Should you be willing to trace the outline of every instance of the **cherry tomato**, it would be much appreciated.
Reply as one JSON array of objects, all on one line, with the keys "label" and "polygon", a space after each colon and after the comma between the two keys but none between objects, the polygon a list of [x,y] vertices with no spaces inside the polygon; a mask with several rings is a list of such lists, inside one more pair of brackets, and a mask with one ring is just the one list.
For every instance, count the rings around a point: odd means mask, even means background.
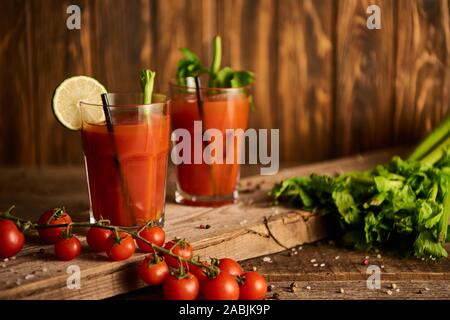
[{"label": "cherry tomato", "polygon": [[69,238],[61,238],[56,242],[54,246],[55,254],[58,259],[62,261],[68,261],[72,260],[78,256],[80,256],[79,255],[81,251],[81,244],[78,238],[74,236],[70,236]]},{"label": "cherry tomato", "polygon": [[[164,230],[160,227],[156,226],[150,226],[152,227],[147,226],[139,232],[139,235],[148,241],[156,245],[161,247],[164,244],[165,240],[165,234]],[[154,252],[152,246],[137,238],[136,242],[140,249],[145,252]]]},{"label": "cherry tomato", "polygon": [[106,250],[106,246],[107,240],[111,234],[113,232],[112,231],[104,228],[96,227],[91,227],[88,232],[87,235],[87,242],[89,245],[90,249],[94,252],[102,252]]},{"label": "cherry tomato", "polygon": [[[170,250],[174,254],[182,257],[188,259],[192,258],[193,253],[193,249],[191,245],[187,242],[183,240],[180,243],[176,244],[179,240],[171,240],[171,241],[167,243],[164,247],[165,249]],[[176,258],[166,254],[164,254],[164,257],[166,262],[170,267],[177,268],[179,267],[179,260]]]},{"label": "cherry tomato", "polygon": [[[202,285],[208,278],[205,272],[204,268],[188,263],[189,271],[191,273],[199,280],[200,285]],[[205,265],[205,266],[209,266],[209,264],[205,262],[201,263]]]},{"label": "cherry tomato", "polygon": [[229,258],[223,258],[219,260],[219,262],[218,266],[220,270],[227,272],[231,275],[234,276],[239,276],[244,273],[244,271],[240,264],[234,260]]},{"label": "cherry tomato", "polygon": [[241,276],[243,281],[240,285],[240,291],[239,300],[261,300],[265,297],[267,290],[267,284],[264,278],[260,273],[251,271],[245,273]]},{"label": "cherry tomato", "polygon": [[166,280],[163,285],[163,294],[165,299],[170,300],[195,300],[199,293],[199,284],[198,280],[195,276],[189,273],[183,278],[179,279],[174,275],[170,275]]},{"label": "cherry tomato", "polygon": [[[71,218],[63,209],[59,208],[54,208],[56,209],[49,210],[43,213],[37,222],[39,225],[46,224],[67,224],[72,222]],[[55,244],[59,240],[62,233],[66,228],[64,227],[57,227],[55,228],[42,228],[38,229],[39,235],[44,242],[48,244]]]},{"label": "cherry tomato", "polygon": [[239,297],[239,286],[234,276],[231,275],[227,272],[221,272],[213,279],[209,279],[203,283],[202,289],[203,297],[208,300],[237,300]]},{"label": "cherry tomato", "polygon": [[23,247],[25,239],[24,235],[13,221],[5,219],[0,220],[0,258],[8,258],[16,255]]},{"label": "cherry tomato", "polygon": [[131,235],[125,232],[119,232],[119,238],[116,237],[116,235],[113,231],[106,241],[106,252],[108,256],[111,260],[118,261],[127,259],[133,255],[135,251],[135,245],[134,240]]},{"label": "cherry tomato", "polygon": [[151,256],[145,257],[143,261],[139,264],[138,273],[141,279],[145,282],[150,285],[160,285],[166,280],[169,275],[169,267],[163,259],[158,259],[155,263],[155,258],[152,254]]}]

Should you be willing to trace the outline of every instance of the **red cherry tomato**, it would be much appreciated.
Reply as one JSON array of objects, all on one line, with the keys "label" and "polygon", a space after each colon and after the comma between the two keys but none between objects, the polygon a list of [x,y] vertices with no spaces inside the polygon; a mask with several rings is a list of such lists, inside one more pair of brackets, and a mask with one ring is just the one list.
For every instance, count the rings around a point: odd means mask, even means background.
[{"label": "red cherry tomato", "polygon": [[[171,240],[171,241],[167,243],[164,247],[165,249],[170,250],[174,254],[182,257],[183,258],[188,259],[192,258],[193,254],[193,249],[191,245],[187,242],[183,240],[180,243],[176,244],[179,240]],[[166,254],[164,254],[164,257],[166,262],[170,267],[177,268],[179,267],[179,260],[176,258]]]},{"label": "red cherry tomato", "polygon": [[239,286],[234,276],[231,275],[227,272],[221,272],[213,279],[209,279],[203,283],[202,289],[203,297],[208,300],[238,300],[239,296]]},{"label": "red cherry tomato", "polygon": [[135,245],[134,240],[131,235],[125,232],[119,232],[119,239],[113,231],[106,242],[106,252],[108,256],[111,260],[118,261],[127,259],[133,255],[135,251]]},{"label": "red cherry tomato", "polygon": [[78,238],[74,236],[72,236],[68,238],[62,238],[56,242],[54,246],[55,254],[58,259],[62,261],[68,261],[72,260],[78,256],[80,256],[79,255],[81,251],[81,244]]},{"label": "red cherry tomato", "polygon": [[112,232],[111,230],[103,228],[97,227],[91,227],[88,232],[87,235],[87,242],[90,248],[93,252],[102,252],[106,250],[106,246],[107,240],[111,234]]},{"label": "red cherry tomato", "polygon": [[154,256],[152,255],[145,258],[140,264],[138,269],[138,273],[141,279],[145,282],[150,285],[160,285],[166,280],[169,275],[169,267],[163,259],[159,259],[156,263]]},{"label": "red cherry tomato", "polygon": [[[161,247],[164,244],[165,240],[165,234],[164,230],[160,227],[156,226],[151,226],[153,227],[144,227],[140,232],[139,230],[139,235],[148,241],[156,245]],[[152,246],[137,238],[136,242],[140,249],[145,252],[154,252]]]},{"label": "red cherry tomato", "polygon": [[243,281],[240,285],[240,291],[239,300],[261,300],[265,297],[267,290],[267,284],[264,278],[260,273],[251,271],[245,273],[241,276]]},{"label": "red cherry tomato", "polygon": [[0,258],[8,258],[16,255],[23,247],[25,239],[24,234],[22,233],[14,222],[10,220],[5,219],[0,221]]},{"label": "red cherry tomato", "polygon": [[[204,268],[189,263],[188,265],[189,269],[189,272],[193,274],[199,281],[200,285],[202,285],[208,278],[205,272]],[[201,263],[205,265],[205,266],[209,266],[209,264],[205,262]]]},{"label": "red cherry tomato", "polygon": [[[72,222],[71,217],[61,208],[57,208],[55,209],[49,210],[43,213],[37,222],[39,225],[46,224],[68,224]],[[64,227],[56,227],[54,228],[42,228],[38,229],[39,236],[45,243],[50,244],[55,244],[59,240],[62,233],[66,228]]]},{"label": "red cherry tomato", "polygon": [[229,258],[223,258],[219,260],[219,262],[218,266],[220,270],[227,272],[233,276],[239,276],[244,273],[244,271],[240,264],[234,260]]},{"label": "red cherry tomato", "polygon": [[199,293],[199,284],[198,280],[195,276],[190,273],[187,273],[186,277],[179,279],[175,275],[170,275],[166,280],[163,285],[163,294],[165,299],[170,300],[195,300]]}]

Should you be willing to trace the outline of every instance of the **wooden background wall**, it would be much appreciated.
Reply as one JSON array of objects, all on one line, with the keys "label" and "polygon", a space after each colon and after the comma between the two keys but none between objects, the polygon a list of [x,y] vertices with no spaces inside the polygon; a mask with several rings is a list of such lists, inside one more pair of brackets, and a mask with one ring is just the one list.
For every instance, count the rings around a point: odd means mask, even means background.
[{"label": "wooden background wall", "polygon": [[[65,130],[55,121],[50,108],[51,95],[58,83],[70,75],[81,74],[91,75],[106,85],[109,91],[139,91],[138,75],[141,68],[148,67],[158,70],[157,86],[160,91],[167,91],[167,83],[173,75],[179,55],[178,48],[186,46],[194,50],[205,60],[209,55],[211,38],[217,33],[223,35],[224,63],[233,67],[253,70],[258,78],[255,86],[256,110],[251,123],[253,127],[280,128],[281,155],[284,160],[318,160],[378,148],[415,142],[428,131],[450,108],[450,0],[142,0],[4,0],[0,11],[0,165],[61,165],[83,163],[79,134]],[[68,30],[65,26],[68,4],[78,4],[83,9],[81,30]],[[382,30],[366,29],[366,9],[370,3],[381,6]]]}]

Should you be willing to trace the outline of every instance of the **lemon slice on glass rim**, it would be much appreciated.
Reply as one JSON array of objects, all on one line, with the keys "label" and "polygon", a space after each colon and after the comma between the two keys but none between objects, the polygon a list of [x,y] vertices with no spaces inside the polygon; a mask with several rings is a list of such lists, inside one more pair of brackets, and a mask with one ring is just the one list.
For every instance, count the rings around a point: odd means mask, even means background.
[{"label": "lemon slice on glass rim", "polygon": [[[95,79],[87,76],[74,76],[63,81],[55,90],[52,100],[52,109],[55,116],[60,123],[65,127],[71,130],[80,130],[82,125],[80,106],[80,101],[86,101],[94,105],[102,105],[101,94],[107,92],[104,86]],[[105,121],[103,110],[101,107],[94,107],[92,108],[86,109],[87,114],[86,115],[91,123],[101,123]]]}]

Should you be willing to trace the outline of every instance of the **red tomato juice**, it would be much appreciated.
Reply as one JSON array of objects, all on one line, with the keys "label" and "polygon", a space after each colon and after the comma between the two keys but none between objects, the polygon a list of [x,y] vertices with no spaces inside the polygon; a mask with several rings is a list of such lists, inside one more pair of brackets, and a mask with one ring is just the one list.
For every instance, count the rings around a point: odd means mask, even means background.
[{"label": "red tomato juice", "polygon": [[[107,130],[106,125],[84,124],[81,134],[86,163],[91,206],[95,219],[109,219],[113,225],[128,226],[142,225],[150,220],[160,221],[164,209],[165,197],[165,187],[170,128],[169,117],[161,114],[152,114],[148,122],[133,124],[122,124],[114,125],[114,131],[111,135]],[[120,172],[118,172],[115,157],[119,160]]]},{"label": "red tomato juice", "polygon": [[[249,110],[249,98],[247,94],[233,93],[204,98],[203,105],[203,119],[202,126],[204,131],[210,128],[214,128],[222,131],[223,141],[223,164],[214,163],[212,164],[206,164],[203,160],[201,164],[194,164],[194,152],[198,152],[198,149],[194,150],[194,143],[191,143],[191,154],[192,160],[190,164],[183,163],[177,166],[177,178],[178,186],[183,192],[193,196],[223,196],[233,194],[239,177],[239,165],[236,158],[238,147],[237,139],[235,138],[234,149],[235,161],[231,164],[226,164],[226,137],[225,133],[226,129],[241,129],[246,130],[248,124]],[[182,94],[172,97],[170,104],[172,123],[172,129],[182,128],[187,129],[190,133],[191,137],[194,137],[194,121],[200,121],[201,119],[195,95],[189,94]],[[205,145],[202,145],[202,155]]]}]

